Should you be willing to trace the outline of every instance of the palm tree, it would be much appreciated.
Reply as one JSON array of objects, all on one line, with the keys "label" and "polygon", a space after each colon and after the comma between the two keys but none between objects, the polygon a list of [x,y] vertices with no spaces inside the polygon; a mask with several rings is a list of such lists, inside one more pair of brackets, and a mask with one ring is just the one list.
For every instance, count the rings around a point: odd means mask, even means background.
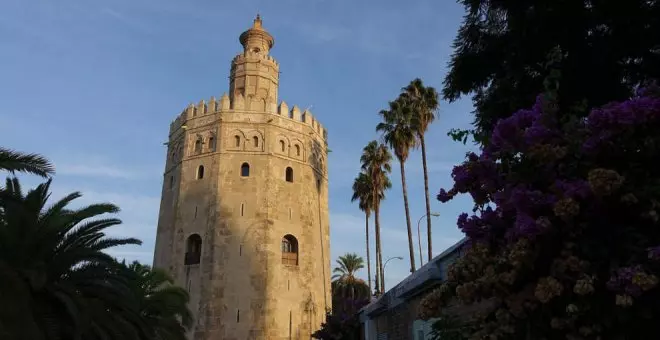
[{"label": "palm tree", "polygon": [[355,273],[359,270],[364,268],[364,259],[353,253],[349,253],[339,257],[337,261],[338,266],[333,269],[334,274],[332,278],[333,307],[336,312],[345,312],[350,310],[350,308],[358,302],[368,299],[370,295],[370,288],[363,280],[356,277]]},{"label": "palm tree", "polygon": [[43,177],[47,177],[55,172],[52,164],[44,157],[36,154],[25,154],[8,149],[0,147],[0,169],[11,173],[18,172],[25,172],[35,174]]},{"label": "palm tree", "polygon": [[372,280],[371,273],[369,230],[369,220],[371,212],[373,208],[372,191],[371,181],[368,175],[364,172],[360,172],[358,176],[355,179],[352,187],[353,193],[351,201],[358,201],[359,209],[365,213],[365,226],[366,248],[368,279],[368,285],[370,292],[372,288],[371,281]]},{"label": "palm tree", "polygon": [[429,125],[435,120],[435,114],[439,105],[438,92],[432,87],[425,87],[421,79],[416,78],[406,87],[402,89],[402,96],[410,106],[414,113],[412,123],[413,128],[417,136],[422,152],[425,195],[427,226],[428,258],[429,262],[432,258],[432,242],[431,217],[428,182],[428,174],[425,139],[424,138]]},{"label": "palm tree", "polygon": [[379,276],[380,292],[384,292],[384,282],[381,241],[380,234],[380,227],[379,212],[380,202],[385,190],[391,188],[391,183],[387,175],[391,170],[391,161],[392,157],[388,149],[385,145],[375,140],[368,143],[364,148],[360,160],[362,169],[370,177],[372,184],[372,195],[375,224],[376,252],[377,271],[376,276]]},{"label": "palm tree", "polygon": [[408,200],[405,170],[405,163],[409,155],[409,151],[416,145],[416,138],[415,131],[411,128],[412,113],[411,108],[405,104],[402,97],[389,103],[390,109],[379,111],[383,121],[377,125],[376,130],[383,133],[383,139],[392,149],[400,164],[400,169],[403,195],[408,237],[410,262],[410,272],[416,271],[415,264],[414,247]]},{"label": "palm tree", "polygon": [[333,269],[334,274],[332,278],[334,280],[341,280],[348,281],[356,279],[355,274],[358,270],[364,268],[364,260],[355,253],[347,253],[336,260],[338,266]]},{"label": "palm tree", "polygon": [[193,320],[191,311],[187,307],[189,296],[185,289],[174,285],[174,281],[165,271],[145,265],[136,261],[127,266],[123,263],[129,274],[129,283],[139,307],[139,313],[146,326],[147,333],[143,335],[145,340],[151,339],[166,340],[186,340],[186,332],[192,325]]},{"label": "palm tree", "polygon": [[118,212],[118,208],[111,204],[94,204],[77,209],[68,208],[69,204],[80,197],[80,193],[72,193],[48,206],[50,180],[23,194],[18,178],[7,179],[6,186],[0,190],[0,298],[3,302],[3,307],[0,311],[0,328],[5,332],[0,338],[19,339],[137,339],[141,325],[140,317],[131,306],[125,278],[117,273],[118,267],[117,262],[103,251],[118,245],[141,244],[139,240],[131,238],[109,238],[103,233],[107,228],[120,224],[120,220],[113,218],[95,218],[102,214]]}]

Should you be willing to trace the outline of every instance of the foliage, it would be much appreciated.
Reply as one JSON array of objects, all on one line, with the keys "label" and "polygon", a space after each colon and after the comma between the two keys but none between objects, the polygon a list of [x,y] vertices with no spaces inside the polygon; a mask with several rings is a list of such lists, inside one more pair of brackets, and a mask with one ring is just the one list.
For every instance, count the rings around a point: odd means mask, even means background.
[{"label": "foliage", "polygon": [[[89,220],[99,215],[117,212],[119,208],[110,204],[95,204],[75,210],[66,207],[82,195],[73,193],[47,207],[46,202],[49,197],[50,180],[23,194],[18,179],[7,179],[6,187],[0,191],[0,209],[3,213],[0,222],[0,263],[2,280],[10,284],[3,288],[3,293],[9,300],[11,305],[23,305],[24,314],[12,316],[35,325],[36,338],[53,339],[95,334],[119,333],[125,330],[117,325],[110,326],[99,319],[107,321],[108,313],[100,305],[115,306],[125,287],[122,276],[108,275],[117,268],[114,259],[101,251],[112,247],[125,244],[141,244],[137,239],[118,239],[105,237],[104,230],[121,222],[117,219],[111,218]],[[8,322],[2,325],[11,332],[12,323]],[[8,313],[3,316],[3,321],[13,319]],[[9,312],[14,308],[2,308]]]},{"label": "foliage", "polygon": [[[561,114],[567,115],[570,108],[585,101],[589,108],[597,107],[614,100],[625,100],[633,94],[637,86],[660,76],[660,2],[641,0],[619,1],[512,1],[460,0],[467,13],[454,41],[454,53],[449,64],[450,70],[444,79],[443,98],[453,101],[466,94],[473,94],[476,135],[488,135],[499,119],[508,117],[511,112],[533,105],[537,93],[544,91],[543,81],[547,74],[545,64],[546,56],[558,46],[564,57],[557,67],[565,77],[559,93]],[[582,110],[581,116],[588,114],[589,110]]]},{"label": "foliage", "polygon": [[380,237],[380,229],[379,210],[381,201],[385,190],[391,188],[391,182],[388,175],[391,171],[391,163],[392,157],[387,147],[383,144],[373,140],[366,145],[360,158],[361,166],[361,170],[366,173],[371,181],[373,210],[374,212],[375,232],[376,246],[376,277],[379,277],[378,281],[381,286],[379,291],[383,291],[384,285],[382,255]]},{"label": "foliage", "polygon": [[54,167],[47,159],[40,155],[34,154],[26,154],[14,151],[6,148],[0,147],[0,170],[8,171],[13,174],[15,172],[23,172],[35,174],[44,177],[54,174]]},{"label": "foliage", "polygon": [[459,142],[463,144],[467,144],[468,138],[474,134],[474,130],[464,129],[460,129],[452,128],[454,129],[450,129],[450,131],[446,134],[454,141]]},{"label": "foliage", "polygon": [[[370,177],[362,170],[355,179],[352,187],[353,193],[351,198],[351,202],[358,201],[359,209],[365,213],[365,232],[366,254],[368,286],[369,291],[371,291],[371,259],[370,252],[369,229],[369,219],[371,212],[373,209],[373,190]],[[381,200],[384,196],[384,192],[381,191],[378,196]]]},{"label": "foliage", "polygon": [[[119,219],[100,215],[116,213],[119,209],[111,204],[94,204],[77,209],[68,206],[82,195],[75,192],[49,205],[51,179],[24,194],[18,179],[11,177],[0,191],[0,299],[3,303],[0,313],[0,339],[45,339],[119,340],[184,339],[184,328],[190,324],[189,314],[179,313],[187,302],[187,295],[176,288],[155,288],[164,282],[164,275],[138,266],[124,267],[104,251],[116,246],[142,243],[134,238],[114,238],[106,236],[105,230],[121,223]],[[176,318],[182,316],[183,324]]]},{"label": "foliage", "polygon": [[410,150],[417,145],[416,132],[413,128],[412,124],[413,118],[413,112],[412,107],[402,96],[396,100],[389,102],[389,110],[381,110],[379,113],[383,121],[377,124],[376,131],[383,133],[383,141],[392,148],[396,157],[403,162],[407,160]]},{"label": "foliage", "polygon": [[332,278],[335,280],[356,280],[355,274],[358,270],[364,268],[364,260],[355,253],[347,253],[336,260],[338,266],[333,269],[334,274]]},{"label": "foliage", "polygon": [[[435,120],[437,111],[439,106],[439,96],[435,88],[429,86],[425,86],[421,79],[417,78],[411,81],[408,86],[404,87],[400,96],[400,100],[413,112],[411,120],[411,126],[417,137],[421,150],[423,166],[424,186],[427,227],[427,253],[428,261],[432,261],[432,237],[430,199],[428,180],[428,171],[426,149],[425,135],[430,124]],[[414,269],[414,257],[412,249],[412,234],[409,222],[408,224],[409,246],[413,265],[411,269]]]},{"label": "foliage", "polygon": [[410,266],[411,272],[415,271],[415,259],[407,189],[405,167],[405,163],[409,155],[410,150],[417,145],[417,135],[413,126],[414,116],[414,105],[407,100],[405,96],[401,96],[397,99],[389,103],[389,109],[379,111],[383,121],[377,125],[376,130],[381,132],[383,141],[391,148],[399,161],[405,214],[407,230]]},{"label": "foliage", "polygon": [[[358,201],[358,205],[360,210],[364,211],[369,216],[373,208],[373,186],[370,178],[368,174],[363,171],[361,171],[355,179],[352,187],[353,193],[351,201]],[[379,199],[383,200],[384,196],[384,191],[379,192]]]},{"label": "foliage", "polygon": [[187,307],[189,296],[185,289],[174,285],[174,280],[163,270],[141,264],[136,261],[127,266],[123,264],[128,271],[129,278],[128,282],[139,310],[139,314],[147,327],[147,339],[170,340],[186,340],[185,332],[193,325],[192,312]]},{"label": "foliage", "polygon": [[[326,316],[326,321],[322,324],[320,329],[312,334],[312,338],[323,340],[360,340],[360,322],[357,313],[328,313]],[[355,306],[352,310],[358,310],[369,302],[367,300],[354,301]]]},{"label": "foliage", "polygon": [[486,335],[498,339],[625,339],[660,338],[660,331],[655,323],[660,314],[658,279],[660,272],[660,214],[660,171],[654,163],[660,156],[660,93],[657,87],[650,87],[639,91],[634,98],[593,109],[586,119],[575,119],[562,124],[553,93],[540,96],[532,109],[519,111],[498,123],[481,155],[468,154],[467,160],[452,171],[454,186],[449,191],[441,190],[437,198],[445,203],[460,193],[469,193],[475,202],[474,215],[460,214],[457,226],[470,238],[470,246],[464,256],[448,271],[448,281],[424,299],[422,315],[427,318],[442,315],[449,302],[455,300],[462,306],[482,305],[481,313],[475,314],[474,331],[466,331],[469,339],[481,339]]},{"label": "foliage", "polygon": [[341,312],[346,313],[357,312],[357,309],[351,309],[355,307],[354,302],[369,299],[370,293],[370,288],[364,280],[355,277],[355,273],[360,269],[364,269],[364,260],[356,254],[349,253],[339,257],[337,261],[338,266],[333,269],[334,274],[332,284],[333,312]]},{"label": "foliage", "polygon": [[466,340],[464,334],[466,331],[466,327],[470,327],[463,322],[463,321],[456,317],[448,315],[444,315],[432,322],[432,330],[430,335],[431,339],[436,340]]}]

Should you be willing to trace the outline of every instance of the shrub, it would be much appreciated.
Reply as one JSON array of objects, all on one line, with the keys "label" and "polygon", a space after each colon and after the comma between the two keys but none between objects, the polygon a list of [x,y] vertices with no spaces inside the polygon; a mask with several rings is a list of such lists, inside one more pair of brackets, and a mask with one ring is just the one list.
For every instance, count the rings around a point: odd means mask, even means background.
[{"label": "shrub", "polygon": [[452,170],[454,185],[450,190],[441,190],[437,198],[444,203],[461,193],[469,193],[475,202],[472,215],[460,214],[457,224],[470,240],[466,254],[449,269],[447,282],[423,300],[422,316],[426,318],[441,316],[451,300],[463,305],[486,304],[473,318],[466,338],[479,339],[488,334],[493,339],[623,339],[660,338],[660,330],[654,322],[660,315],[658,280],[660,273],[660,167],[655,163],[660,157],[660,97],[657,85],[640,90],[634,98],[593,109],[586,118],[559,122],[552,95],[540,95],[532,109],[519,111],[497,124],[490,140],[479,155],[470,152],[465,162]]}]

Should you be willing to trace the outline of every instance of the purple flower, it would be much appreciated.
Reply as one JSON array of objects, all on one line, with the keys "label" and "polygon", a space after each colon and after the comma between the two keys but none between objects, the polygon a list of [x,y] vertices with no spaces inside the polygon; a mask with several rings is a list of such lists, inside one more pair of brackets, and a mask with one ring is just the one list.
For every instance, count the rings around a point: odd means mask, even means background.
[{"label": "purple flower", "polygon": [[437,194],[437,198],[440,202],[445,203],[452,199],[454,197],[448,193],[445,189],[440,189],[440,191],[438,195]]},{"label": "purple flower", "polygon": [[591,195],[591,190],[587,181],[585,180],[565,180],[561,179],[556,181],[553,185],[553,189],[557,191],[560,196],[569,198],[578,199],[585,199]]}]

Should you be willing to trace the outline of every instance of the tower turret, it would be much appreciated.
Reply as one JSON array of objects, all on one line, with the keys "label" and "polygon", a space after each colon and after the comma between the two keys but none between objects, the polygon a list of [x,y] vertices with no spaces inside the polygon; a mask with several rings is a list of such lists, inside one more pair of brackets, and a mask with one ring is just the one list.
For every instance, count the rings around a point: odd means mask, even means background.
[{"label": "tower turret", "polygon": [[262,20],[258,14],[251,27],[241,34],[239,39],[244,48],[243,53],[236,56],[232,62],[230,76],[230,98],[232,103],[241,95],[245,102],[245,109],[249,111],[275,112],[278,100],[279,64],[268,54],[274,43],[274,38],[262,27]]}]

